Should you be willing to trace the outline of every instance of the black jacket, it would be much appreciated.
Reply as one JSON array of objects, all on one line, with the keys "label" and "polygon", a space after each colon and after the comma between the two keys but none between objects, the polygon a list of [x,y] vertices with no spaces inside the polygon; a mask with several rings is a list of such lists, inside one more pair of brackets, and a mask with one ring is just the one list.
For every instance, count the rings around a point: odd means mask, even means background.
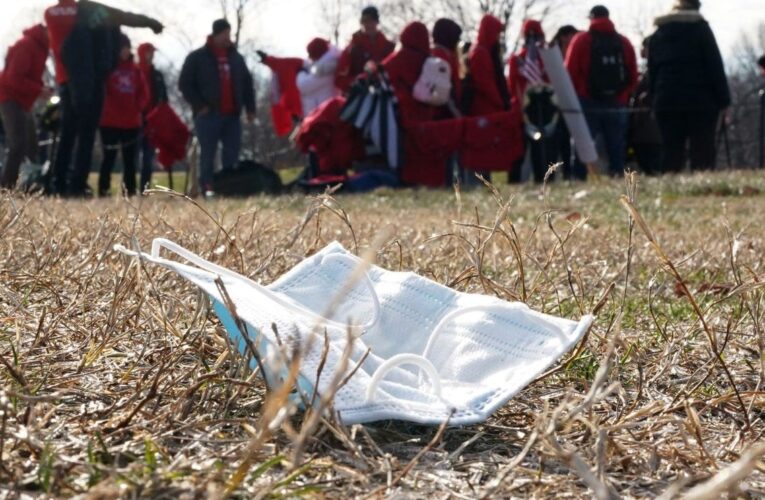
[{"label": "black jacket", "polygon": [[150,73],[150,78],[146,83],[150,86],[151,90],[152,100],[147,108],[150,110],[157,106],[158,104],[168,102],[168,96],[167,89],[163,74],[152,66]]},{"label": "black jacket", "polygon": [[651,92],[654,97],[653,103],[655,111],[703,111],[720,110],[729,106],[731,101],[730,92],[720,52],[710,26],[697,11],[678,11],[656,19],[657,30],[651,38],[649,46],[648,70],[651,77]]},{"label": "black jacket", "polygon": [[[185,99],[191,105],[195,116],[203,107],[208,107],[215,112],[220,110],[220,80],[217,59],[211,48],[207,45],[194,51],[188,55],[183,65],[179,80],[179,88]],[[255,113],[256,108],[253,78],[242,56],[233,46],[229,51],[229,61],[235,106],[239,114],[244,106],[248,113]]]}]

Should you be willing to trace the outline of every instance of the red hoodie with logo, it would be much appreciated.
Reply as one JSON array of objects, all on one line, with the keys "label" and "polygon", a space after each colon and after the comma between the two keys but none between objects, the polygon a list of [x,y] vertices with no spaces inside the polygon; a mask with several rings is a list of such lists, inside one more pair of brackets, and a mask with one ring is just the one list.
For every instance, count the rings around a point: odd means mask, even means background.
[{"label": "red hoodie with logo", "polygon": [[[574,37],[568,50],[565,63],[579,98],[590,98],[590,93],[589,87],[590,83],[591,57],[593,38],[591,32],[581,32]],[[633,45],[625,36],[617,35],[621,38],[624,51],[624,59],[628,72],[628,87],[616,98],[619,104],[626,105],[638,81],[637,57]],[[612,21],[606,17],[591,20],[590,30],[605,33],[616,33],[615,27]]]},{"label": "red hoodie with logo", "polygon": [[42,77],[44,72],[48,51],[48,38],[45,26],[37,25],[24,31],[23,37],[8,49],[4,69],[0,75],[0,102],[13,101],[19,103],[21,107],[29,112],[43,89]]},{"label": "red hoodie with logo", "polygon": [[56,74],[56,80],[59,85],[65,84],[68,80],[68,75],[61,58],[61,51],[64,42],[74,29],[77,13],[77,5],[76,0],[59,0],[58,4],[50,7],[46,10],[44,16],[46,25],[48,29],[48,37],[50,41],[50,45],[54,58]]},{"label": "red hoodie with logo", "polygon": [[106,92],[100,126],[105,127],[123,129],[136,129],[142,126],[142,114],[148,101],[147,85],[140,69],[133,60],[129,59],[121,62],[111,74],[106,85]]}]

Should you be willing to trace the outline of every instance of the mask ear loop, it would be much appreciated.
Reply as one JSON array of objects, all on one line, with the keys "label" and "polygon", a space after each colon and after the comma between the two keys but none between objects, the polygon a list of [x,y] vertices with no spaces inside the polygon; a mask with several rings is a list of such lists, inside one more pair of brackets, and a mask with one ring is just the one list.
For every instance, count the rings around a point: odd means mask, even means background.
[{"label": "mask ear loop", "polygon": [[440,377],[434,365],[428,360],[421,356],[413,354],[401,354],[391,358],[385,362],[377,369],[372,377],[366,392],[366,403],[370,403],[374,402],[374,397],[377,390],[386,375],[394,369],[402,365],[415,365],[428,375],[432,385],[433,393],[438,399],[442,399],[442,386]]},{"label": "mask ear loop", "polygon": [[[371,329],[379,322],[381,315],[381,306],[373,284],[367,273],[363,273],[363,281],[368,288],[372,297],[373,317],[369,322],[359,325],[351,325],[328,319],[306,308],[301,304],[287,299],[264,286],[248,278],[223,267],[208,261],[174,242],[163,238],[158,238],[153,241],[151,256],[141,255],[156,263],[174,265],[176,262],[162,258],[161,254],[162,248],[171,251],[206,272],[223,277],[224,276],[237,281],[243,281],[271,299],[288,309],[304,315],[310,316],[330,326],[341,329],[358,328],[365,330]],[[129,256],[139,256],[138,252],[131,251],[120,245],[115,245],[114,249]],[[338,258],[352,258],[338,255]]]}]

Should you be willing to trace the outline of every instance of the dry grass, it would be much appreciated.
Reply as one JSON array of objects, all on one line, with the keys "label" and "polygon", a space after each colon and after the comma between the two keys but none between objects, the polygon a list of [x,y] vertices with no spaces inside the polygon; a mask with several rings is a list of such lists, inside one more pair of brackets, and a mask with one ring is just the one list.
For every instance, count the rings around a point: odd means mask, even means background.
[{"label": "dry grass", "polygon": [[[112,497],[291,496],[352,496],[525,497],[635,497],[652,496],[706,498],[765,495],[762,435],[765,430],[765,288],[765,182],[760,175],[740,173],[686,178],[551,187],[544,198],[535,189],[462,192],[384,192],[364,197],[281,198],[210,202],[197,207],[182,199],[160,194],[141,199],[81,202],[0,197],[0,496],[34,495]],[[147,250],[153,237],[167,237],[266,284],[333,239],[362,253],[387,227],[391,231],[376,258],[383,267],[415,271],[459,290],[493,294],[509,300],[523,300],[536,309],[573,318],[597,310],[599,318],[592,333],[569,359],[521,394],[484,425],[468,428],[427,428],[392,422],[346,428],[314,414],[299,414],[271,428],[284,396],[277,389],[268,396],[264,386],[227,347],[224,332],[195,289],[167,271],[141,266],[111,250],[115,243],[134,243]]]}]

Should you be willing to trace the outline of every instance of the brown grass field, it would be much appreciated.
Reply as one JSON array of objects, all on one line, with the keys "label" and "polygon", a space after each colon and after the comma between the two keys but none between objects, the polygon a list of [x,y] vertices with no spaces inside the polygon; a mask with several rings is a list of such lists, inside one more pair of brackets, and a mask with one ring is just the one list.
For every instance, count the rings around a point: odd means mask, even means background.
[{"label": "brown grass field", "polygon": [[[535,498],[755,498],[765,496],[765,215],[765,178],[760,171],[696,176],[551,185],[547,191],[503,186],[465,191],[386,191],[364,196],[323,195],[196,202],[157,192],[141,198],[82,201],[0,196],[0,498],[52,497],[109,498],[298,497]],[[537,310],[572,318],[594,312],[599,319],[583,343],[546,376],[534,383],[482,426],[439,429],[392,422],[350,427],[299,412],[271,434],[269,428],[280,391],[269,392],[240,357],[228,351],[224,331],[195,288],[172,274],[118,254],[112,249],[116,242],[148,249],[154,237],[166,237],[220,263],[267,284],[333,239],[360,253],[385,234],[376,262],[387,269],[413,271],[459,290],[524,301]]]}]

